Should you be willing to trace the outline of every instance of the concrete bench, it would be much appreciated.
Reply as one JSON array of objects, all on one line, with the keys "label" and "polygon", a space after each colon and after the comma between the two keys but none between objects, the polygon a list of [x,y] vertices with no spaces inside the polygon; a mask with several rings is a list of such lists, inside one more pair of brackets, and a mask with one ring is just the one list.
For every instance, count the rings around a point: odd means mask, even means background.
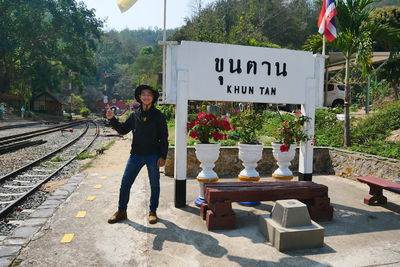
[{"label": "concrete bench", "polygon": [[383,194],[383,189],[396,193],[400,194],[400,184],[395,182],[389,181],[379,178],[372,176],[368,176],[364,177],[358,177],[357,180],[364,183],[368,184],[370,189],[368,195],[364,197],[364,203],[370,205],[375,204],[373,203],[385,204],[387,203],[387,199]]},{"label": "concrete bench", "polygon": [[333,215],[333,208],[330,204],[330,200],[328,196],[328,187],[308,181],[280,182],[233,182],[205,183],[205,198],[206,202],[202,204],[200,211],[200,215],[206,222],[208,230],[219,229],[232,229],[236,227],[236,217],[232,207],[232,202],[272,201],[288,199],[296,199],[306,204],[311,218],[316,221],[324,221],[331,220]]}]

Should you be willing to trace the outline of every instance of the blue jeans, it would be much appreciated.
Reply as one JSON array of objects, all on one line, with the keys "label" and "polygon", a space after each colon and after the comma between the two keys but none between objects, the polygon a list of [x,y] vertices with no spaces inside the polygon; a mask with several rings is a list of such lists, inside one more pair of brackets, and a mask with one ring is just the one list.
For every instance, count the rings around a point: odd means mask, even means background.
[{"label": "blue jeans", "polygon": [[138,174],[144,165],[148,166],[147,167],[150,184],[151,188],[150,207],[150,211],[156,211],[158,207],[159,203],[160,187],[160,177],[159,168],[157,164],[159,157],[158,155],[138,156],[134,155],[130,155],[122,179],[120,189],[118,209],[121,210],[126,210],[129,200],[130,194],[130,190]]}]

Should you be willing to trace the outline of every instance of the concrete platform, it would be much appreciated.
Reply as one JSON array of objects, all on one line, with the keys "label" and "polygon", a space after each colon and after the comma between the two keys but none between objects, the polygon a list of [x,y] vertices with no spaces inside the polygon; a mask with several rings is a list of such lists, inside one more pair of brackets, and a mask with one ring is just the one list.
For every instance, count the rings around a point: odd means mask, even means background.
[{"label": "concrete platform", "polygon": [[[208,231],[205,222],[199,216],[199,209],[192,203],[198,192],[198,182],[193,179],[187,180],[187,207],[180,209],[174,208],[174,178],[161,176],[161,193],[158,214],[161,219],[156,225],[150,225],[147,221],[149,194],[150,190],[145,167],[141,172],[132,189],[128,212],[128,221],[111,225],[106,220],[116,211],[120,179],[130,148],[128,140],[121,140],[94,161],[91,167],[84,172],[86,176],[68,198],[55,210],[54,214],[25,247],[20,252],[14,261],[14,266],[217,266],[400,266],[400,196],[389,192],[385,192],[389,203],[384,206],[368,206],[363,203],[363,197],[368,191],[368,186],[358,182],[334,176],[314,176],[313,181],[329,186],[329,195],[335,210],[333,221],[321,223],[325,230],[324,247],[317,249],[298,250],[284,253],[265,243],[265,239],[258,229],[257,215],[270,213],[273,202],[264,202],[258,207],[245,207],[234,204],[233,207],[237,215],[237,229]],[[70,243],[59,243],[65,234],[75,234]],[[14,257],[5,257],[0,259],[0,266],[9,263]],[[74,217],[80,211],[86,211],[85,217],[81,218]],[[15,250],[15,246],[9,246],[10,256]],[[220,179],[220,182],[229,181],[236,181],[236,179]],[[95,196],[95,200],[87,200],[87,196]],[[101,183],[101,188],[94,187]]]}]

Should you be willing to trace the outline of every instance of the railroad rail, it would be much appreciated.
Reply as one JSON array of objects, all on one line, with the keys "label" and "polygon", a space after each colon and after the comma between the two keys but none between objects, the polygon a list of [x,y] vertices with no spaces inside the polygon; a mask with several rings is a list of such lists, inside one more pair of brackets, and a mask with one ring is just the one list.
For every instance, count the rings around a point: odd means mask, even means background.
[{"label": "railroad rail", "polygon": [[21,133],[19,134],[2,137],[0,137],[0,148],[3,146],[13,143],[29,139],[34,137],[43,135],[61,130],[74,126],[81,124],[86,122],[86,120],[79,120],[81,121],[77,121],[70,123],[62,125],[59,125],[52,127],[29,132]]},{"label": "railroad rail", "polygon": [[[61,147],[34,161],[4,176],[0,177],[1,188],[0,197],[0,218],[4,217],[9,212],[23,201],[30,195],[36,191],[39,187],[48,181],[76,158],[77,155],[88,149],[99,135],[99,125],[93,121],[86,121],[86,128],[79,136]],[[71,148],[75,143],[83,138],[89,129],[89,123],[95,123],[95,132],[89,142],[77,153],[76,151],[67,160],[60,162],[49,161],[50,158],[67,151],[66,148]],[[41,169],[37,166],[43,166],[51,169]]]},{"label": "railroad rail", "polygon": [[40,124],[42,124],[42,122],[34,122],[32,123],[25,123],[17,124],[2,126],[0,127],[0,131],[5,130],[19,128],[25,127],[32,126]]}]

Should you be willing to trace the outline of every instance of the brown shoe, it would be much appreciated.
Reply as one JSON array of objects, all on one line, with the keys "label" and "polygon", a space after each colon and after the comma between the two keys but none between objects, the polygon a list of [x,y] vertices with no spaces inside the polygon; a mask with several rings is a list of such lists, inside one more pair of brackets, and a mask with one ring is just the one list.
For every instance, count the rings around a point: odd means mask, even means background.
[{"label": "brown shoe", "polygon": [[112,224],[127,219],[127,214],[126,210],[118,210],[108,221],[108,223]]},{"label": "brown shoe", "polygon": [[156,213],[155,211],[151,211],[150,210],[148,219],[150,224],[154,224],[157,223],[158,218]]}]

